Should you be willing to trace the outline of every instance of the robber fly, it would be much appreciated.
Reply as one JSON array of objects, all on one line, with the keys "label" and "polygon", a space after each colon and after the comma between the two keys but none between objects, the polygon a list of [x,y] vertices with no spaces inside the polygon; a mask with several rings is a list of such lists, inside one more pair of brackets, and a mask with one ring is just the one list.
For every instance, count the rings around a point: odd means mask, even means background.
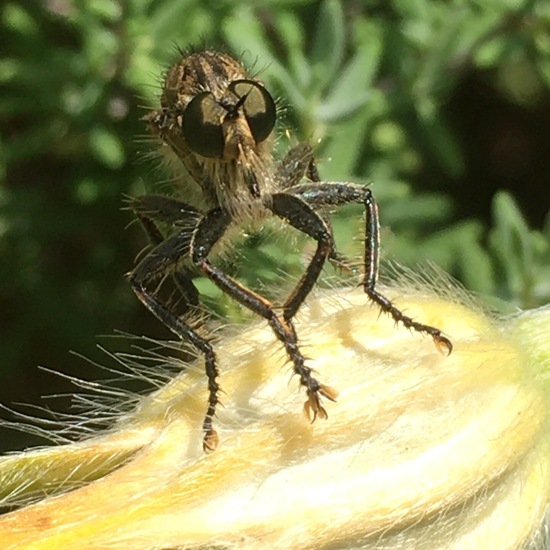
[{"label": "robber fly", "polygon": [[[189,199],[184,202],[166,196],[146,195],[132,199],[131,206],[147,232],[153,248],[127,276],[139,300],[178,337],[191,343],[203,354],[208,385],[208,401],[203,424],[205,452],[214,450],[219,442],[213,423],[219,393],[217,356],[209,339],[200,334],[187,315],[178,315],[170,304],[161,298],[153,282],[171,273],[184,300],[191,309],[199,305],[199,296],[188,270],[181,268],[185,261],[195,266],[218,287],[232,298],[266,320],[283,346],[307,395],[304,410],[311,420],[328,417],[321,398],[334,401],[338,393],[334,389],[319,382],[312,374],[299,347],[293,319],[315,284],[327,259],[337,264],[343,261],[336,250],[330,223],[317,210],[352,203],[362,203],[366,210],[364,273],[362,285],[367,296],[396,321],[415,331],[430,334],[438,348],[451,352],[452,344],[437,328],[422,324],[406,316],[376,289],[379,247],[379,223],[376,203],[368,186],[346,182],[320,182],[311,147],[303,143],[292,148],[280,162],[275,163],[272,156],[277,109],[274,100],[261,81],[250,75],[239,62],[227,54],[207,50],[186,54],[168,70],[164,80],[160,108],[149,113],[145,119],[151,133],[158,138],[183,171],[176,183],[183,185]],[[247,288],[226,274],[209,259],[210,252],[232,226],[275,216],[317,241],[316,249],[303,275],[291,293],[277,310],[269,300]],[[158,227],[159,222],[174,228],[168,236],[164,236]]]}]

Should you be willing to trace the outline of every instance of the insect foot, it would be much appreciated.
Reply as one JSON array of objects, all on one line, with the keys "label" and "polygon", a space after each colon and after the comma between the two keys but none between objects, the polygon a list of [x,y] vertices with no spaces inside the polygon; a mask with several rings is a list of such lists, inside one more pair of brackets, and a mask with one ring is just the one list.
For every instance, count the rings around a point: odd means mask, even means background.
[{"label": "insect foot", "polygon": [[308,398],[304,404],[304,414],[312,424],[318,417],[325,420],[327,420],[328,415],[325,409],[321,404],[320,399],[320,395],[334,402],[335,402],[338,395],[338,392],[333,388],[329,386],[317,383],[316,379],[312,379],[316,387],[312,388],[308,388],[306,393]]}]

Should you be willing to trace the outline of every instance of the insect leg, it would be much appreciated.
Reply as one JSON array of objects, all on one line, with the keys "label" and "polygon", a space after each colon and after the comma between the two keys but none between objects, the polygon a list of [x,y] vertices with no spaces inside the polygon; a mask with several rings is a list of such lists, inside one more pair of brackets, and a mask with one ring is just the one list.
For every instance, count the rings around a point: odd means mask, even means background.
[{"label": "insect leg", "polygon": [[207,256],[214,245],[221,237],[225,231],[230,221],[229,215],[218,208],[206,214],[200,221],[193,235],[190,252],[192,260],[214,284],[238,302],[266,320],[272,328],[276,336],[282,343],[293,364],[294,371],[299,377],[301,385],[305,387],[308,399],[304,407],[306,414],[314,420],[318,416],[326,418],[327,414],[320,402],[320,395],[334,401],[336,396],[335,390],[318,382],[311,374],[311,369],[305,365],[305,359],[299,348],[296,332],[290,319],[282,318],[276,313],[272,305],[267,299],[245,287],[218,268],[212,265]]},{"label": "insect leg", "polygon": [[[145,195],[140,197],[134,197],[130,199],[130,206],[147,234],[150,241],[153,246],[159,245],[165,239],[154,220],[160,221],[177,227],[183,224],[192,226],[196,224],[201,215],[196,209],[180,201],[159,195]],[[196,309],[199,305],[199,294],[192,280],[192,276],[187,267],[183,266],[171,274],[177,288],[184,299],[183,310],[179,313],[184,315],[189,312]]]},{"label": "insect leg", "polygon": [[369,188],[365,186],[344,182],[321,182],[312,184],[296,185],[287,191],[301,198],[313,207],[334,206],[350,203],[363,203],[366,211],[365,242],[365,251],[364,260],[365,272],[362,283],[365,292],[372,301],[379,305],[382,310],[390,315],[396,323],[400,322],[406,327],[415,331],[428,334],[432,337],[438,349],[445,349],[449,355],[453,347],[450,340],[437,328],[420,323],[405,315],[387,298],[376,289],[379,267],[379,220],[377,204]]},{"label": "insect leg", "polygon": [[283,219],[292,226],[317,240],[317,249],[304,274],[289,297],[288,297],[283,306],[283,317],[287,322],[293,318],[301,305],[314,286],[322,270],[324,263],[334,247],[334,243],[330,229],[320,215],[313,210],[305,201],[298,197],[284,193],[277,193],[272,195],[269,205],[274,214]]},{"label": "insect leg", "polygon": [[[171,225],[177,228],[189,228],[190,233],[202,215],[197,209],[183,202],[160,195],[146,195],[131,199],[131,207],[144,228],[152,244],[156,245],[163,241],[164,237],[156,225],[155,220]],[[189,270],[183,265],[183,274],[176,270],[172,275],[180,291],[186,298],[191,305],[197,306],[199,302],[199,295],[192,282]]]},{"label": "insect leg", "polygon": [[[320,182],[319,174],[311,146],[305,143],[301,143],[292,147],[279,164],[276,175],[279,183],[278,188],[285,191],[294,187],[299,188],[301,180],[305,177],[312,182]],[[348,271],[353,273],[354,270],[350,263],[332,247],[328,259],[334,267]],[[322,213],[319,215],[323,220],[333,238],[333,232],[332,225],[328,217]]]},{"label": "insect leg", "polygon": [[[180,338],[189,342],[205,356],[205,371],[207,376],[209,393],[207,410],[203,424],[204,437],[203,442],[204,451],[212,451],[217,447],[218,437],[212,423],[218,399],[219,386],[217,382],[218,371],[216,355],[210,342],[199,334],[191,325],[180,318],[152,292],[147,289],[147,282],[166,274],[181,258],[188,256],[191,237],[188,230],[183,230],[164,240],[150,251],[127,276],[132,288],[139,299],[159,320]],[[183,283],[194,288],[190,280]],[[185,280],[184,274],[180,274],[180,282]]]},{"label": "insect leg", "polygon": [[[306,176],[313,181],[318,181],[318,179],[312,179],[311,176],[315,177],[316,172],[312,147],[305,143],[301,143],[291,148],[279,163],[277,167],[276,176],[279,183],[278,188],[284,190],[298,184]],[[314,171],[310,168],[313,167]]]}]

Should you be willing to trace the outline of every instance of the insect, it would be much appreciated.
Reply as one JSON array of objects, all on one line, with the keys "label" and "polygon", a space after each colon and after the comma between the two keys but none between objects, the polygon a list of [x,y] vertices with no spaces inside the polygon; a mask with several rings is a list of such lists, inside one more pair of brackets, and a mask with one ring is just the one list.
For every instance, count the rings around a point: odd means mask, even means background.
[{"label": "insect", "polygon": [[[437,328],[422,324],[405,315],[377,290],[379,242],[379,222],[376,202],[368,186],[353,183],[320,181],[311,147],[306,144],[295,145],[278,164],[273,159],[274,130],[277,114],[275,102],[261,81],[251,76],[239,62],[226,53],[205,50],[186,54],[168,70],[164,80],[160,108],[149,113],[145,118],[149,130],[162,144],[182,173],[177,182],[182,184],[189,200],[184,202],[167,196],[145,195],[131,200],[131,207],[144,227],[153,247],[128,275],[129,282],[140,301],[178,337],[191,343],[204,357],[208,389],[208,401],[203,424],[203,449],[210,452],[218,446],[219,437],[213,425],[219,393],[217,356],[209,339],[201,334],[185,315],[178,315],[166,300],[161,298],[151,283],[171,274],[186,304],[191,308],[199,306],[199,294],[188,271],[180,266],[187,262],[195,266],[226,294],[267,321],[284,347],[307,397],[303,408],[310,419],[328,418],[321,398],[336,401],[337,391],[314,378],[300,349],[293,319],[315,284],[327,259],[339,265],[343,260],[336,250],[330,222],[317,211],[323,207],[334,207],[350,203],[362,203],[366,211],[364,270],[362,285],[367,296],[385,312],[409,329],[430,335],[438,348],[451,352],[453,344]],[[292,292],[277,309],[266,298],[242,285],[215,265],[209,257],[214,247],[232,226],[275,216],[313,239],[318,243],[309,264]],[[159,222],[174,229],[165,237],[159,228]]]}]

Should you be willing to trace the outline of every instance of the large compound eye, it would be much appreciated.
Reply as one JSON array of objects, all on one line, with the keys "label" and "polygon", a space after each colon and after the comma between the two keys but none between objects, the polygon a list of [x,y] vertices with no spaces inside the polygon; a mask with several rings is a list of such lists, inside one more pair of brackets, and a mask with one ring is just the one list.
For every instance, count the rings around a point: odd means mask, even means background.
[{"label": "large compound eye", "polygon": [[275,124],[276,118],[276,107],[273,99],[264,87],[254,81],[248,80],[236,80],[229,85],[229,89],[237,96],[242,103],[245,116],[256,143],[264,141],[270,134]]},{"label": "large compound eye", "polygon": [[184,138],[191,149],[196,153],[202,156],[211,158],[218,157],[222,157],[224,152],[224,136],[221,122],[226,112],[215,100],[213,96],[210,92],[204,92],[199,94],[190,101],[183,114],[182,130]]}]

